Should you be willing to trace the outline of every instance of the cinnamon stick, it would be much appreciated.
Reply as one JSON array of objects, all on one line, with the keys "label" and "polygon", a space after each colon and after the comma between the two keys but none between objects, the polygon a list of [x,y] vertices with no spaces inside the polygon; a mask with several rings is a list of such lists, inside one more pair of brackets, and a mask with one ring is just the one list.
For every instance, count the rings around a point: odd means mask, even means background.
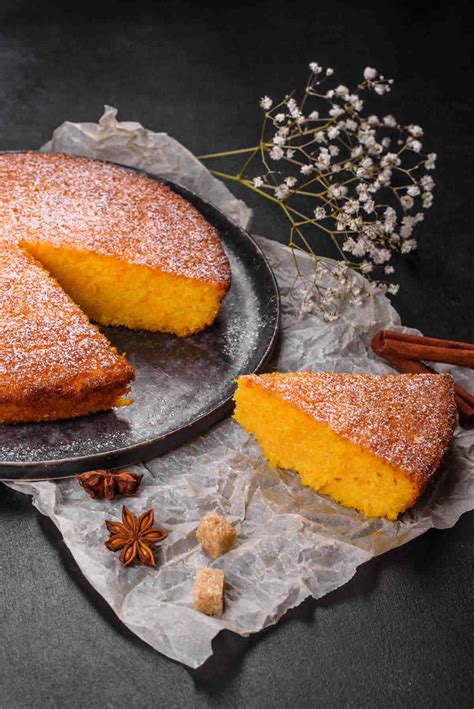
[{"label": "cinnamon stick", "polygon": [[[403,358],[384,355],[384,359],[392,366],[402,372],[407,373],[437,373],[432,368],[422,362]],[[474,396],[461,387],[455,384],[454,386],[456,403],[460,416],[466,421],[474,420]]]},{"label": "cinnamon stick", "polygon": [[425,360],[450,364],[459,366],[474,367],[474,344],[425,337],[387,330],[382,330],[375,335],[371,343],[373,351],[383,357],[395,357],[412,360]]}]

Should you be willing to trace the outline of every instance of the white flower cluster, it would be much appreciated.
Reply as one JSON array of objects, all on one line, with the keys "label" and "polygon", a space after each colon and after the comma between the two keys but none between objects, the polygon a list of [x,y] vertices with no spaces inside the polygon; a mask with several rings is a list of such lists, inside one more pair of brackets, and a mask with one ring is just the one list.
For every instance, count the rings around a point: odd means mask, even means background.
[{"label": "white flower cluster", "polygon": [[[310,252],[315,260],[314,282],[307,288],[303,308],[320,311],[328,321],[337,317],[339,306],[347,297],[353,305],[359,304],[370,287],[396,295],[399,286],[385,281],[385,276],[393,274],[395,269],[390,262],[395,251],[404,254],[415,250],[414,227],[424,219],[423,211],[432,206],[434,182],[429,172],[435,168],[436,154],[423,152],[423,129],[417,125],[401,125],[392,114],[381,116],[363,111],[367,94],[383,95],[391,90],[392,83],[372,67],[365,67],[362,80],[354,92],[342,84],[327,89],[325,84],[334,71],[313,61],[309,66],[311,74],[301,101],[290,95],[276,105],[267,95],[259,101],[264,113],[262,140],[238,177],[248,186],[280,204],[291,223],[290,246]],[[332,239],[339,264],[316,255],[314,230]],[[262,169],[254,178],[245,178],[245,172],[252,162],[255,170],[256,158],[260,158]],[[353,273],[354,269],[366,276],[363,287]],[[384,279],[377,275],[383,271]]]}]

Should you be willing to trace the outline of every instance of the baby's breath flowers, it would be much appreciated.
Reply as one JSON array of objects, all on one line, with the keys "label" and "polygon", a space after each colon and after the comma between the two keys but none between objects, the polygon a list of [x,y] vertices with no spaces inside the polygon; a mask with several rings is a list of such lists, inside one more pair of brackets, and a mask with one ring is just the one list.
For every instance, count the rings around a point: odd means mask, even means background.
[{"label": "baby's breath flowers", "polygon": [[[298,277],[302,277],[296,256],[297,249],[309,253],[315,262],[311,282],[305,282],[303,310],[320,313],[327,321],[337,318],[343,301],[359,306],[371,290],[396,295],[399,286],[385,280],[395,272],[391,260],[395,252],[405,254],[414,250],[417,244],[413,234],[415,226],[424,219],[423,211],[432,206],[434,182],[429,172],[435,168],[436,154],[423,152],[423,129],[417,125],[401,125],[393,115],[380,116],[363,110],[366,95],[382,96],[391,90],[393,80],[387,79],[372,67],[365,67],[361,81],[353,91],[341,83],[330,89],[327,81],[334,73],[331,68],[324,69],[316,61],[309,64],[311,73],[303,95],[298,101],[292,93],[277,103],[265,95],[259,101],[264,114],[258,145],[248,148],[202,156],[201,159],[243,155],[246,160],[237,174],[211,170],[216,176],[239,182],[274,203],[284,212],[290,223],[289,245],[293,250]],[[315,236],[319,233],[332,241],[337,261],[318,255]],[[354,272],[364,274],[364,281]]]}]

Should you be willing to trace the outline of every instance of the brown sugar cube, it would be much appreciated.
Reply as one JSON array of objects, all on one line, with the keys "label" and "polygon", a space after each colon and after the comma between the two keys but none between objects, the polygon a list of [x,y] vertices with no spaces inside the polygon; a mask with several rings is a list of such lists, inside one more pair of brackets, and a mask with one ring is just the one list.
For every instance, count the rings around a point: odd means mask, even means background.
[{"label": "brown sugar cube", "polygon": [[197,571],[194,587],[194,605],[195,609],[207,615],[222,615],[224,608],[224,571],[220,569],[201,569]]},{"label": "brown sugar cube", "polygon": [[237,534],[235,529],[225,518],[218,514],[214,513],[210,513],[201,520],[196,532],[196,536],[203,548],[214,560],[223,554],[227,553],[235,544]]}]

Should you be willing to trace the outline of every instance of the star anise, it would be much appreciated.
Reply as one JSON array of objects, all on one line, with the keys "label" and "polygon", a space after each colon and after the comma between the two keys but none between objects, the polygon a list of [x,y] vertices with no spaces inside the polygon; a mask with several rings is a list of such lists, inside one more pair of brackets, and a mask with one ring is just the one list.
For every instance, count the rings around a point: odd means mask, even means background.
[{"label": "star anise", "polygon": [[110,500],[114,499],[116,495],[130,496],[136,492],[141,482],[142,476],[141,474],[125,471],[115,473],[105,470],[93,470],[76,476],[77,480],[87,493],[94,499],[99,499],[104,498]]},{"label": "star anise", "polygon": [[108,549],[112,551],[122,550],[120,561],[124,567],[131,565],[138,556],[140,562],[145,565],[156,567],[156,560],[154,554],[154,545],[167,537],[169,533],[159,528],[153,528],[154,514],[152,509],[145,512],[138,517],[133,514],[127,507],[123,505],[122,514],[123,523],[106,520],[106,524],[110,537],[105,544]]}]

